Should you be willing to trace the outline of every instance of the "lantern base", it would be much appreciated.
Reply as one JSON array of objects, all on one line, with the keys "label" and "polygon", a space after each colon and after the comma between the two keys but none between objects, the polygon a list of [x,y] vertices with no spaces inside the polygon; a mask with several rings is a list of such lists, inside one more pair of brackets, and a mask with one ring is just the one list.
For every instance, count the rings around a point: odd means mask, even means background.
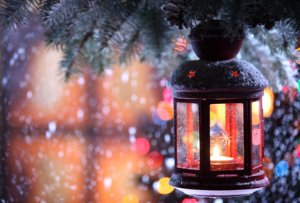
[{"label": "lantern base", "polygon": [[186,173],[174,173],[171,177],[170,184],[180,191],[186,194],[192,196],[201,197],[217,197],[242,196],[249,195],[269,185],[269,180],[265,176],[264,171],[260,171],[256,173],[251,175],[229,175],[207,176],[199,176],[194,174]]},{"label": "lantern base", "polygon": [[261,189],[261,188],[252,189],[234,190],[203,190],[189,189],[176,187],[174,188],[186,194],[187,195],[197,197],[230,197],[245,196],[249,195]]}]

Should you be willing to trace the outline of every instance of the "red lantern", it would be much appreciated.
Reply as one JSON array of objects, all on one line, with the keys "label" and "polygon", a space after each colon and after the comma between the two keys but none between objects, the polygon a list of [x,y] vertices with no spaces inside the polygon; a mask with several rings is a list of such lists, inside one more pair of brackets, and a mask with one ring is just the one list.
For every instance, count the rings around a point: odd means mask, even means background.
[{"label": "red lantern", "polygon": [[[175,151],[176,169],[171,178],[171,185],[187,194],[195,196],[234,196],[250,194],[270,184],[262,169],[263,151],[263,121],[262,98],[267,82],[260,72],[250,63],[233,59],[220,62],[189,61],[180,66],[173,74],[171,83],[173,90],[175,119]],[[192,71],[193,77],[189,76]]]}]

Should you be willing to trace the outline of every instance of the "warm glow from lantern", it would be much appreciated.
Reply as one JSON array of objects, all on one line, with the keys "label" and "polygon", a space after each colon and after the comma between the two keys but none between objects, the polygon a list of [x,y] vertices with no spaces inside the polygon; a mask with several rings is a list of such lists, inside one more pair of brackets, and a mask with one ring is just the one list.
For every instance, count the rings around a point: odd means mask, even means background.
[{"label": "warm glow from lantern", "polygon": [[220,150],[216,145],[213,150],[213,156],[220,156]]},{"label": "warm glow from lantern", "polygon": [[262,97],[263,105],[263,113],[264,117],[270,117],[273,111],[274,94],[272,90],[269,88],[265,88],[264,92],[264,96]]},{"label": "warm glow from lantern", "polygon": [[212,154],[214,155],[210,156],[210,160],[213,162],[223,162],[232,161],[233,159],[232,157],[222,156],[221,153],[220,149],[217,145],[213,148],[213,152]]},{"label": "warm glow from lantern", "polygon": [[161,178],[158,182],[158,186],[157,189],[158,193],[163,194],[163,195],[168,194],[172,192],[173,192],[174,188],[175,187],[172,187],[169,183],[170,178],[166,177]]}]

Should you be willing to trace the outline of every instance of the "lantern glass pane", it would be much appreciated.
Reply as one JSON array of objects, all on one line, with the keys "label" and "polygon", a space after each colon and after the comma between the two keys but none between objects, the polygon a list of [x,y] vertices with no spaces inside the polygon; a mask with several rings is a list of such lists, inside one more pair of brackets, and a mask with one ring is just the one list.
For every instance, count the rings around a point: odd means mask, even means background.
[{"label": "lantern glass pane", "polygon": [[260,105],[260,101],[254,101],[256,102],[252,102],[252,113],[251,111],[252,117],[252,165],[253,167],[257,166],[261,164],[262,152],[262,142],[261,144],[262,138],[262,131],[261,127],[262,123],[262,118]]},{"label": "lantern glass pane", "polygon": [[244,120],[243,103],[227,103],[225,104],[211,104],[210,107],[210,165],[211,171],[221,171],[244,170]]},{"label": "lantern glass pane", "polygon": [[192,103],[177,103],[177,109],[176,107],[177,117],[176,119],[177,123],[177,168],[190,169],[200,169],[200,151],[199,128],[199,108],[198,104]]}]

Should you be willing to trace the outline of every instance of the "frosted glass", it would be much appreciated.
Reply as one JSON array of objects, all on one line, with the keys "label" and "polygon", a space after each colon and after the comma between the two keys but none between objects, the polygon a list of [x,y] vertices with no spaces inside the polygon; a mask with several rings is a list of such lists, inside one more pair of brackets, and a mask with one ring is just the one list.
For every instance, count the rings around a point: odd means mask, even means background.
[{"label": "frosted glass", "polygon": [[229,170],[244,170],[244,120],[243,103],[227,103],[225,104],[211,104],[210,107],[210,167],[212,171]]},{"label": "frosted glass", "polygon": [[190,103],[177,103],[177,167],[187,169],[200,169],[200,150],[199,129],[199,111],[198,104]]},{"label": "frosted glass", "polygon": [[262,147],[261,140],[262,142],[261,119],[260,102],[258,101],[254,101],[256,102],[252,102],[252,134],[251,132],[252,138],[252,166],[254,166],[254,167],[260,164],[261,163],[262,149],[261,149]]}]

